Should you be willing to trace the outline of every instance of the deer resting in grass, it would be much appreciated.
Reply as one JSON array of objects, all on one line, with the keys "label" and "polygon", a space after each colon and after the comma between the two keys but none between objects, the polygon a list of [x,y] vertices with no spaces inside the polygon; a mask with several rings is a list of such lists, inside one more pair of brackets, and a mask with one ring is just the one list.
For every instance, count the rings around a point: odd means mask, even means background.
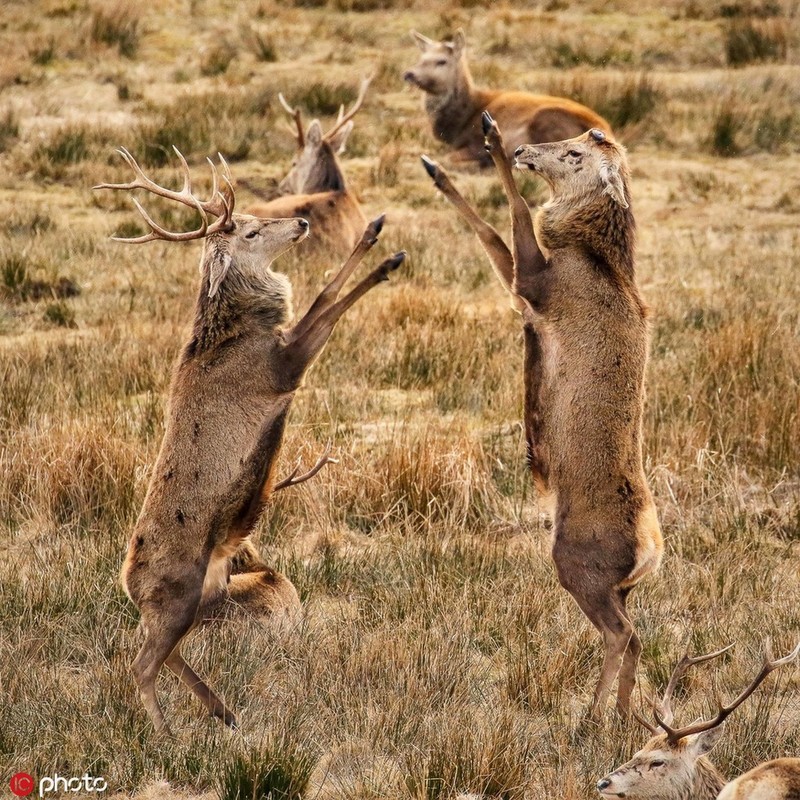
[{"label": "deer resting in grass", "polygon": [[483,145],[481,114],[487,110],[502,129],[508,156],[521,144],[559,141],[576,136],[593,127],[611,135],[611,127],[602,117],[587,107],[569,99],[517,91],[484,90],[475,87],[466,59],[466,36],[460,28],[452,41],[434,41],[412,30],[412,36],[422,53],[418,64],[404,73],[404,79],[425,91],[425,107],[435,136],[455,150],[453,161],[479,162],[483,167],[491,164]]},{"label": "deer resting in grass", "polygon": [[323,247],[342,254],[350,251],[358,241],[367,222],[355,194],[347,185],[337,158],[344,150],[348,138],[353,128],[352,120],[363,104],[371,78],[363,80],[357,99],[347,113],[341,107],[336,123],[327,133],[323,133],[320,123],[315,118],[304,131],[300,108],[290,108],[283,95],[279,95],[280,103],[295,122],[298,152],[290,171],[278,186],[280,196],[271,200],[254,204],[247,209],[248,213],[269,217],[289,217],[300,216],[310,221],[314,242],[318,241]]},{"label": "deer resting in grass", "polygon": [[642,418],[649,333],[646,308],[637,286],[634,265],[634,221],[630,206],[625,150],[597,129],[563,142],[520,146],[516,151],[517,167],[533,170],[549,183],[552,198],[536,213],[535,223],[515,183],[506,147],[496,122],[487,113],[483,115],[487,150],[493,159],[510,205],[513,243],[510,250],[495,229],[482,220],[437,164],[423,155],[423,164],[437,187],[476,234],[522,319],[524,338],[524,410],[528,463],[541,494],[550,494],[554,503],[554,540],[552,552],[559,580],[604,638],[605,655],[591,710],[592,717],[601,714],[618,677],[617,709],[627,716],[641,645],[625,605],[630,591],[645,576],[658,568],[663,547],[657,514],[642,466]]},{"label": "deer resting in grass", "polygon": [[174,234],[163,229],[133,200],[152,231],[144,236],[120,241],[139,243],[159,239],[174,241],[204,239],[200,286],[192,332],[176,363],[169,398],[165,433],[142,510],[131,538],[121,576],[125,589],[140,611],[145,640],[133,664],[133,673],[146,709],[158,732],[170,732],[156,695],[156,677],[164,664],[186,684],[215,716],[235,727],[236,716],[181,657],[180,644],[191,630],[214,612],[229,594],[252,603],[259,613],[282,599],[273,597],[270,576],[230,575],[230,560],[247,542],[273,490],[307,479],[328,460],[326,455],[310,473],[275,484],[274,471],[291,403],[304,375],[323,348],[342,314],[402,263],[405,253],[390,257],[340,299],[342,287],[377,240],[384,217],[371,222],[342,268],[296,324],[287,326],[291,315],[291,284],[286,277],[271,270],[271,261],[308,235],[309,225],[305,219],[267,219],[233,213],[235,196],[227,174],[220,190],[215,169],[211,200],[201,200],[193,193],[188,167],[178,152],[185,176],[181,191],[166,190],[147,178],[128,151],[120,151],[137,177],[128,184],[104,184],[97,188],[125,190],[142,189],[193,208],[202,220],[197,230]]},{"label": "deer resting in grass", "polygon": [[694,658],[686,656],[676,665],[660,702],[654,705],[655,726],[636,713],[636,717],[654,736],[625,764],[599,781],[596,786],[603,797],[633,800],[765,800],[797,800],[800,796],[800,758],[781,758],[764,763],[728,783],[724,779],[706,756],[718,742],[724,731],[724,720],[750,696],[770,672],[792,661],[800,652],[800,644],[787,656],[773,661],[768,642],[762,669],[750,684],[728,706],[722,706],[712,719],[697,721],[683,727],[674,727],[671,698],[677,683],[690,666],[718,657],[730,648]]}]

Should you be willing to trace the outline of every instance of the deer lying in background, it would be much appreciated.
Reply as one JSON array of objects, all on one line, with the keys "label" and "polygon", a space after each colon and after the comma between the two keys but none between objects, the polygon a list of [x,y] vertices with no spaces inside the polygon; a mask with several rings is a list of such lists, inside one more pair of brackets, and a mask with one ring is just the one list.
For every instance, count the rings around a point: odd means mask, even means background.
[{"label": "deer lying in background", "polygon": [[634,221],[629,203],[628,172],[624,149],[597,130],[563,142],[522,146],[516,150],[517,167],[535,170],[549,183],[552,197],[537,213],[534,226],[528,207],[515,184],[507,151],[497,125],[488,113],[483,115],[487,147],[497,169],[511,209],[513,252],[466,201],[440,167],[423,155],[423,164],[436,185],[478,237],[502,283],[522,316],[524,340],[525,425],[529,466],[539,490],[554,499],[554,542],[552,552],[560,581],[604,638],[605,655],[591,710],[594,717],[601,713],[618,676],[617,709],[625,716],[628,712],[641,645],[625,606],[632,587],[659,566],[663,546],[656,511],[642,466],[641,428],[649,334],[646,308],[637,286],[634,265]]},{"label": "deer lying in background", "polygon": [[[235,715],[180,656],[180,643],[233,590],[245,599],[252,592],[255,605],[272,602],[268,591],[229,574],[231,558],[249,538],[274,487],[274,467],[280,449],[289,408],[306,371],[320,353],[342,314],[404,261],[404,252],[386,260],[339,300],[342,287],[377,240],[384,218],[372,221],[343,267],[296,325],[285,327],[291,315],[291,283],[270,268],[273,260],[309,234],[306,219],[265,219],[233,213],[235,198],[228,174],[220,190],[215,169],[211,200],[201,200],[193,193],[188,167],[179,153],[185,176],[181,191],[166,190],[147,178],[128,151],[120,151],[137,177],[128,184],[104,184],[97,188],[125,190],[142,189],[197,210],[202,220],[198,230],[172,234],[156,224],[134,198],[134,202],[152,231],[128,242],[205,240],[193,331],[177,362],[170,391],[165,433],[143,507],[128,547],[121,578],[128,594],[140,609],[145,641],[133,664],[133,672],[145,706],[158,732],[170,732],[156,694],[156,678],[164,663],[203,701],[210,713],[235,727]],[[282,486],[302,481],[293,474]]]},{"label": "deer lying in background", "polygon": [[721,707],[713,719],[694,722],[682,728],[672,728],[674,717],[671,708],[671,697],[678,682],[688,667],[718,657],[731,647],[707,655],[691,658],[686,656],[676,665],[660,703],[654,706],[655,726],[636,714],[636,718],[654,735],[631,760],[597,783],[598,791],[605,797],[618,797],[633,800],[770,800],[795,800],[800,797],[800,758],[782,758],[764,763],[728,783],[706,757],[722,736],[725,719],[750,696],[770,672],[791,661],[800,653],[800,644],[785,658],[773,660],[767,642],[762,669],[748,687],[729,705]]},{"label": "deer lying in background", "polygon": [[348,138],[353,128],[352,120],[363,104],[371,78],[362,81],[357,99],[347,114],[341,107],[335,125],[324,135],[319,120],[313,120],[305,132],[299,108],[291,108],[281,94],[280,101],[295,123],[298,152],[290,171],[278,186],[281,197],[249,206],[247,212],[256,216],[275,217],[289,217],[300,216],[309,220],[316,241],[326,248],[340,253],[349,252],[358,241],[367,222],[355,193],[349,190],[336,156],[343,152]]},{"label": "deer lying in background", "polygon": [[511,156],[518,145],[559,141],[577,136],[591,128],[599,129],[610,135],[611,127],[604,119],[587,107],[569,99],[517,91],[487,90],[475,88],[466,59],[466,36],[460,28],[452,41],[434,41],[412,30],[412,35],[422,54],[417,65],[404,73],[404,79],[426,92],[425,107],[435,136],[455,149],[454,161],[476,161],[485,167],[491,163],[484,149],[480,115],[486,110],[495,119],[503,132],[507,155]]}]

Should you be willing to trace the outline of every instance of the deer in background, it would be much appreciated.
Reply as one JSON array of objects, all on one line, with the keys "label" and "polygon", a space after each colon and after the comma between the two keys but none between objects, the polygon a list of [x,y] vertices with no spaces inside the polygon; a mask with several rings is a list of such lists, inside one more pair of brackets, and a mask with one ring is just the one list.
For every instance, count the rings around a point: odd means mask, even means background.
[{"label": "deer in background", "polygon": [[552,553],[560,582],[603,637],[605,654],[591,709],[592,717],[600,716],[618,677],[617,709],[624,717],[628,714],[641,645],[625,605],[630,592],[641,579],[658,568],[663,548],[657,514],[642,465],[642,420],[649,335],[646,307],[637,286],[634,262],[634,221],[630,206],[626,152],[598,129],[564,142],[521,146],[515,151],[517,167],[536,171],[550,186],[551,198],[536,214],[535,223],[513,177],[507,146],[494,119],[484,112],[485,145],[494,162],[510,206],[513,242],[511,250],[497,232],[467,203],[441,167],[423,155],[423,164],[437,187],[477,235],[497,275],[522,317],[524,340],[524,410],[528,463],[539,492],[554,502],[554,539]]},{"label": "deer in background", "polygon": [[294,121],[298,151],[290,171],[278,186],[280,197],[248,206],[247,212],[256,216],[275,217],[289,217],[300,216],[309,220],[313,234],[313,241],[318,241],[323,247],[341,253],[348,252],[355,246],[367,222],[355,194],[347,185],[336,155],[343,152],[348,138],[353,128],[353,118],[362,107],[371,78],[362,81],[357,99],[346,114],[342,106],[335,124],[327,133],[323,133],[320,122],[314,119],[305,131],[300,109],[290,107],[283,95],[279,94],[280,103]]},{"label": "deer in background", "polygon": [[[103,184],[97,188],[131,191],[141,189],[192,208],[200,214],[201,224],[195,231],[176,233],[161,228],[134,198],[134,202],[150,228],[150,233],[124,242],[204,240],[200,286],[192,332],[177,361],[170,390],[164,436],[143,507],[130,540],[122,572],[123,586],[140,611],[145,640],[133,663],[134,676],[146,709],[158,732],[170,733],[156,694],[156,678],[165,663],[205,705],[210,713],[235,727],[236,716],[183,659],[179,648],[186,635],[211,615],[232,592],[256,605],[256,610],[293,597],[272,597],[270,582],[231,574],[231,559],[247,542],[275,486],[274,471],[291,402],[306,372],[322,350],[342,314],[404,261],[404,252],[387,259],[340,299],[343,286],[375,243],[383,224],[383,216],[369,224],[349,258],[301,319],[291,327],[291,285],[287,277],[271,270],[272,261],[308,235],[309,224],[304,218],[268,219],[234,213],[235,196],[227,170],[221,189],[214,169],[211,199],[202,201],[192,190],[188,166],[178,152],[185,178],[181,191],[168,190],[149,180],[127,150],[120,151],[136,177],[127,184]],[[299,482],[295,472],[281,486]]]},{"label": "deer in background", "polygon": [[425,91],[425,109],[429,117],[434,135],[455,150],[453,161],[476,162],[485,167],[491,164],[483,145],[481,114],[487,110],[503,132],[507,155],[511,156],[518,145],[559,141],[577,136],[591,128],[599,129],[611,136],[611,127],[602,117],[587,107],[569,99],[517,91],[488,90],[475,88],[466,57],[466,38],[463,30],[459,28],[452,41],[434,41],[413,30],[412,37],[422,52],[420,62],[404,73],[404,80]]},{"label": "deer in background", "polygon": [[618,797],[633,800],[765,800],[795,800],[800,797],[800,758],[781,758],[763,763],[728,784],[706,756],[722,737],[725,719],[746,700],[772,671],[792,661],[800,652],[800,644],[787,656],[774,661],[767,641],[763,666],[752,682],[728,705],[722,706],[712,719],[696,721],[684,727],[673,727],[674,716],[671,707],[671,697],[679,681],[689,667],[718,657],[729,650],[730,646],[716,652],[692,658],[687,655],[675,667],[660,702],[654,705],[655,726],[636,713],[636,719],[654,735],[628,762],[598,782],[597,789],[604,798]]}]

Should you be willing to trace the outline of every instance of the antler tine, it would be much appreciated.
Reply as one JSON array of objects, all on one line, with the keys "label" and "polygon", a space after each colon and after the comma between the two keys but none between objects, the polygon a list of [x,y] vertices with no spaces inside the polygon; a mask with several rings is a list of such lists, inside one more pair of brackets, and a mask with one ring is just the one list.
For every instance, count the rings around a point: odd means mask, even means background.
[{"label": "antler tine", "polygon": [[302,122],[301,111],[299,107],[292,108],[288,103],[282,93],[278,93],[278,98],[285,111],[292,117],[295,123],[296,131],[296,136],[298,143],[298,147],[302,149],[304,147],[305,141],[304,131]]},{"label": "antler tine", "polygon": [[149,215],[136,198],[131,198],[135,206],[151,229],[150,233],[137,237],[130,238],[116,237],[111,237],[113,241],[125,243],[143,243],[159,239],[170,241],[187,241],[204,237],[207,233],[208,225],[207,218],[199,202],[194,198],[197,209],[201,216],[201,227],[194,231],[182,232],[170,232],[158,225]]},{"label": "antler tine", "polygon": [[181,193],[193,194],[192,189],[192,185],[190,171],[187,162],[182,154],[174,144],[173,146],[173,150],[178,157],[181,163],[184,175],[184,181]]},{"label": "antler tine", "polygon": [[363,104],[369,86],[374,77],[374,74],[367,77],[362,80],[357,98],[350,110],[342,117],[343,106],[341,107],[337,121],[333,128],[325,134],[325,139],[328,139],[341,129],[341,127],[354,117]]},{"label": "antler tine", "polygon": [[337,458],[330,458],[331,443],[329,441],[325,450],[314,466],[306,473],[296,478],[299,468],[299,464],[287,478],[276,484],[273,488],[273,492],[277,492],[290,486],[296,485],[311,479],[323,469],[328,464],[335,464],[339,463]]},{"label": "antler tine", "polygon": [[[702,655],[691,657],[686,653],[674,668],[669,680],[666,688],[658,705],[658,710],[661,717],[670,725],[674,718],[674,714],[671,708],[671,700],[675,689],[679,681],[683,676],[689,667],[717,658],[722,655],[733,647],[733,643],[717,651]],[[652,707],[657,708],[654,702]]]},{"label": "antler tine", "polygon": [[709,730],[719,725],[740,705],[748,698],[771,672],[796,658],[800,651],[800,642],[788,655],[776,660],[772,660],[770,641],[766,640],[764,649],[765,653],[764,662],[760,671],[746,688],[729,705],[721,706],[715,717],[709,720],[701,720],[682,728],[674,729],[663,723],[656,714],[656,719],[667,734],[667,738],[670,743],[674,743],[687,736]]},{"label": "antler tine", "polygon": [[632,709],[631,713],[635,720],[649,731],[653,735],[660,733],[658,726],[654,725],[647,720],[634,709]]}]

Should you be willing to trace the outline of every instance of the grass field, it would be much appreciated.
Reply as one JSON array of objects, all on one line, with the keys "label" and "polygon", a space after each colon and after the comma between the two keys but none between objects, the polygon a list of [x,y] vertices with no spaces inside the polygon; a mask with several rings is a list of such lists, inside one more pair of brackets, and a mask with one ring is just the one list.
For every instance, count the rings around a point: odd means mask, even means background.
[{"label": "grass field", "polygon": [[[609,714],[597,729],[580,726],[603,656],[600,639],[556,580],[549,554],[549,533],[525,469],[521,426],[521,329],[475,240],[435,192],[418,161],[423,151],[448,163],[421,110],[421,97],[400,79],[417,58],[408,30],[439,37],[463,25],[479,83],[569,94],[594,106],[610,120],[629,149],[637,223],[639,280],[653,315],[645,431],[646,466],[667,540],[662,569],[632,594],[634,616],[645,646],[640,674],[645,689],[659,689],[682,652],[738,644],[715,668],[700,668],[682,685],[677,718],[691,720],[739,690],[757,670],[764,636],[785,653],[800,637],[800,41],[796,4],[767,0],[593,0],[495,4],[360,0],[163,0],[159,3],[9,0],[0,15],[0,386],[0,797],[13,773],[103,776],[111,796],[256,798],[593,798],[595,781],[642,746],[646,732]],[[201,176],[205,157],[222,151],[237,177],[269,189],[287,172],[293,152],[276,92],[328,121],[370,71],[377,74],[342,163],[369,216],[387,211],[387,227],[371,261],[404,247],[411,255],[401,271],[347,314],[294,402],[279,471],[313,461],[329,440],[341,462],[302,487],[278,495],[256,537],[265,556],[295,582],[307,612],[298,629],[276,630],[250,620],[206,629],[193,637],[186,656],[240,714],[241,736],[205,718],[197,701],[165,674],[159,689],[178,737],[157,741],[128,674],[137,646],[137,612],[118,586],[118,571],[158,447],[171,365],[189,325],[195,298],[199,244],[120,245],[108,238],[140,227],[128,197],[90,191],[94,183],[128,179],[112,148],[125,144],[162,183],[178,177],[167,146],[176,144]],[[800,667],[790,666],[771,678],[732,719],[713,760],[731,776],[777,755],[800,755]],[[333,260],[304,255],[302,245],[275,265],[291,277],[299,310],[314,296]],[[507,230],[505,203],[492,173],[460,170],[456,180],[487,218]],[[169,225],[191,225],[191,219],[152,202]],[[545,198],[545,188],[527,179],[530,198]],[[241,188],[239,208],[253,198]]]}]

